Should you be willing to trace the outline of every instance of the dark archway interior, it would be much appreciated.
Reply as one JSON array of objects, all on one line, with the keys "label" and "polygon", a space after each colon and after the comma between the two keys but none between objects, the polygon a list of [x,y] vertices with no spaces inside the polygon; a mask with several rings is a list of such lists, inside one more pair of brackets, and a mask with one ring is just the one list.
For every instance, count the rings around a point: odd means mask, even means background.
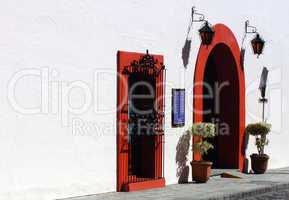
[{"label": "dark archway interior", "polygon": [[239,90],[237,68],[233,55],[228,47],[224,44],[218,44],[212,51],[207,61],[204,76],[204,81],[203,92],[204,96],[203,101],[203,118],[204,122],[212,122],[216,124],[217,128],[217,136],[212,139],[207,139],[214,144],[214,149],[210,150],[203,160],[213,161],[213,168],[222,169],[238,169],[238,155],[239,149],[238,145],[239,139]]}]

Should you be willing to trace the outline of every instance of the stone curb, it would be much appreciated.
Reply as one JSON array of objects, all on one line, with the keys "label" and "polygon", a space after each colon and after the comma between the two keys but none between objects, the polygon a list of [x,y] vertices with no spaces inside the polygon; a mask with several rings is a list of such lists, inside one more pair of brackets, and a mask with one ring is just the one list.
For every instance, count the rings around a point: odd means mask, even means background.
[{"label": "stone curb", "polygon": [[218,195],[217,197],[211,198],[205,198],[202,200],[224,200],[239,199],[248,198],[254,196],[263,194],[271,192],[277,192],[280,190],[286,189],[289,188],[289,181],[288,183],[284,183],[268,186],[263,187],[261,188],[255,189],[239,192],[234,193],[230,194]]}]

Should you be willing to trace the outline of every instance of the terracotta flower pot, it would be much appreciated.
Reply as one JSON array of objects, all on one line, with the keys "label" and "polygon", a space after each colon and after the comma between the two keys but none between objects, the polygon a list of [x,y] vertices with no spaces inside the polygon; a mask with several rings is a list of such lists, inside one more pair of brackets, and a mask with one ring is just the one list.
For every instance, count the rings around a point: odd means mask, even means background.
[{"label": "terracotta flower pot", "polygon": [[192,177],[193,181],[194,181],[198,183],[206,183],[208,181],[211,174],[211,172],[212,162],[202,161],[193,161],[191,162],[192,170]]},{"label": "terracotta flower pot", "polygon": [[266,172],[268,164],[269,156],[265,154],[260,155],[258,154],[253,154],[249,157],[251,157],[251,167],[255,174],[264,174]]}]

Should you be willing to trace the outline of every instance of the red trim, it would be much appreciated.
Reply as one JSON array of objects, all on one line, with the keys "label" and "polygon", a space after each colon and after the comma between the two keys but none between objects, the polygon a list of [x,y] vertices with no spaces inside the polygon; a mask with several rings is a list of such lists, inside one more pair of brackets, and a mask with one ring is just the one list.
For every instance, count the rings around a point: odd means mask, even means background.
[{"label": "red trim", "polygon": [[[134,60],[138,60],[146,54],[131,52],[118,51],[117,56],[117,73],[118,71],[117,80],[117,138],[116,142],[117,148],[117,188],[115,189],[119,192],[122,191],[130,191],[134,189],[145,187],[146,188],[153,188],[157,186],[161,187],[164,186],[162,181],[155,180],[151,181],[131,184],[128,186],[128,145],[127,141],[128,115],[127,111],[128,97],[128,80],[127,76],[122,74],[123,69],[127,66]],[[162,162],[163,143],[157,139],[156,143],[160,144],[155,152],[155,156],[156,162],[161,162],[161,163],[155,164],[159,168],[155,168],[155,172],[156,177],[162,177]],[[161,101],[164,96],[163,71],[156,80],[156,84],[157,90],[156,99],[161,100],[158,104],[160,106],[159,111],[163,113],[163,101]],[[159,60],[159,63],[163,63],[163,55],[153,55],[155,59]],[[161,64],[157,67],[161,68]]]},{"label": "red trim", "polygon": [[[240,63],[240,51],[237,40],[231,30],[226,26],[222,24],[218,24],[214,26],[215,34],[214,38],[211,45],[207,46],[201,44],[199,51],[195,68],[194,81],[194,102],[193,106],[195,111],[203,111],[203,98],[199,98],[203,96],[203,86],[197,85],[196,83],[204,82],[204,76],[206,64],[209,56],[214,47],[219,44],[224,44],[229,48],[232,53],[236,63],[239,87],[239,125],[238,129],[239,134],[238,141],[238,146],[236,150],[238,153],[238,165],[240,170],[244,170],[243,169],[245,154],[243,147],[244,134],[245,122],[245,85],[244,72]],[[202,122],[203,118],[202,113],[198,112],[193,113],[194,122]],[[200,160],[201,156],[197,153],[193,153],[193,160]],[[193,142],[195,143],[199,141],[200,138],[194,137]]]},{"label": "red trim", "polygon": [[141,190],[150,189],[156,188],[165,187],[165,180],[163,177],[162,179],[146,181],[144,182],[131,183],[126,185],[126,191],[130,192],[133,191],[137,191]]}]

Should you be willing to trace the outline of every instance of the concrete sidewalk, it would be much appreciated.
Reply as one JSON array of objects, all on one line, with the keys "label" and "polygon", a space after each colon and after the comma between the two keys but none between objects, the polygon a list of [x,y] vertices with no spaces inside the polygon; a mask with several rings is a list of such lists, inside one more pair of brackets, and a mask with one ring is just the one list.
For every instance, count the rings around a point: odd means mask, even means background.
[{"label": "concrete sidewalk", "polygon": [[179,200],[212,199],[243,199],[247,198],[254,199],[253,197],[262,194],[276,192],[283,190],[287,190],[289,187],[289,167],[287,168],[268,171],[266,174],[262,175],[234,174],[242,176],[242,179],[228,178],[221,178],[220,176],[212,177],[207,184],[193,184],[195,183],[169,185],[162,189],[158,189],[135,192],[127,193],[116,193],[116,192],[70,198],[66,199],[67,200],[140,200],[146,200],[150,199],[159,200]]}]

